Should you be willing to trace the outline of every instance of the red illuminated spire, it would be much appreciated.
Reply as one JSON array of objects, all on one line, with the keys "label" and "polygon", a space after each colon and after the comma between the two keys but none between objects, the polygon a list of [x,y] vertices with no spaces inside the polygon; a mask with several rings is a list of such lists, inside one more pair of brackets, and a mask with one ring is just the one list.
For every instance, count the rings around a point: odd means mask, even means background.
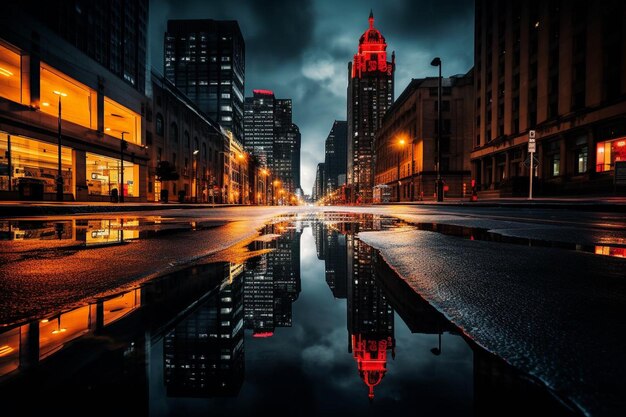
[{"label": "red illuminated spire", "polygon": [[374,27],[374,18],[373,11],[370,11],[369,19],[369,27],[362,35],[359,40],[359,45],[358,52],[354,57],[352,72],[352,78],[360,78],[364,73],[381,72],[391,74],[392,66],[387,61],[386,49],[387,45],[384,37],[379,30]]}]

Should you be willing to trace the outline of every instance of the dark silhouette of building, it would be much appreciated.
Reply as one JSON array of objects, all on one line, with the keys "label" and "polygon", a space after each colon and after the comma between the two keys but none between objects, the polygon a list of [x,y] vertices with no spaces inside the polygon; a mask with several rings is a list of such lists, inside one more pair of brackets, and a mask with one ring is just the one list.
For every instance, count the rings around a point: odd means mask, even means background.
[{"label": "dark silhouette of building", "polygon": [[224,21],[208,19],[200,20],[168,20],[164,43],[165,77],[193,101],[212,119],[231,131],[242,142],[244,133],[243,125],[245,70],[245,43],[237,21],[229,20]]},{"label": "dark silhouette of building", "polygon": [[475,16],[475,45],[476,133],[471,156],[473,174],[483,191],[493,196],[528,195],[529,171],[528,135],[530,130],[536,131],[537,184],[533,191],[543,194],[612,192],[616,161],[626,161],[626,33],[620,29],[625,19],[625,6],[623,1],[556,2],[526,1],[501,2],[490,0],[476,1]]},{"label": "dark silhouette of building", "polygon": [[[387,188],[391,193],[391,201],[406,201],[433,198],[436,192],[435,183],[437,176],[436,158],[437,146],[437,130],[438,82],[436,77],[413,79],[389,109],[385,115],[375,141],[376,164],[375,181],[376,185],[375,194]],[[469,154],[472,148],[474,111],[474,97],[473,70],[467,74],[442,79],[442,129],[440,142],[441,160],[441,175],[448,189],[445,194],[452,197],[461,197],[471,192],[471,186]],[[382,195],[375,195],[375,201],[383,201]]]},{"label": "dark silhouette of building", "polygon": [[324,194],[326,195],[336,190],[341,186],[345,184],[346,179],[347,161],[347,121],[335,121],[325,143],[325,175]]},{"label": "dark silhouette of building", "polygon": [[146,62],[148,12],[149,4],[148,0],[128,0],[120,2],[113,2],[106,0],[79,2],[67,0],[55,0],[43,2],[32,0],[19,0],[19,5],[30,15],[35,17],[43,24],[65,40],[132,86],[140,92],[144,93],[147,73]]},{"label": "dark silhouette of building", "polygon": [[374,17],[371,11],[369,18],[369,27],[360,38],[359,43],[358,53],[354,55],[354,61],[348,64],[347,117],[348,152],[347,163],[347,182],[350,192],[349,198],[353,202],[371,202],[374,183],[374,137],[381,125],[383,116],[394,100],[394,82],[395,54],[392,54],[392,61],[387,61],[386,42],[384,37],[374,26]]}]

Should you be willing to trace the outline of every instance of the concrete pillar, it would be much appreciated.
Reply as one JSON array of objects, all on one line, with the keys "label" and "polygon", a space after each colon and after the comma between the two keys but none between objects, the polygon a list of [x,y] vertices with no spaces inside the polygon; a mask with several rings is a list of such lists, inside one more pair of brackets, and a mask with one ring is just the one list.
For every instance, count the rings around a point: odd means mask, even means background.
[{"label": "concrete pillar", "polygon": [[72,178],[72,188],[75,201],[86,201],[88,198],[88,192],[86,166],[86,151],[80,150],[72,149],[72,169],[73,173]]},{"label": "concrete pillar", "polygon": [[504,179],[506,179],[510,178],[510,151],[505,151],[505,160],[504,175]]},{"label": "concrete pillar", "polygon": [[486,183],[485,163],[484,158],[480,158],[479,162],[480,166],[480,178],[476,179],[479,181],[479,185],[480,185],[482,190],[486,184]]},{"label": "concrete pillar", "polygon": [[491,180],[490,189],[495,189],[496,176],[497,170],[497,164],[495,155],[494,154],[491,158],[492,167],[491,168]]},{"label": "concrete pillar", "polygon": [[[567,144],[565,135],[560,135],[559,141],[560,157],[560,176],[574,174],[576,161],[573,161],[573,165],[571,159],[572,158],[568,158],[567,151]],[[544,171],[547,177],[549,169]]]}]

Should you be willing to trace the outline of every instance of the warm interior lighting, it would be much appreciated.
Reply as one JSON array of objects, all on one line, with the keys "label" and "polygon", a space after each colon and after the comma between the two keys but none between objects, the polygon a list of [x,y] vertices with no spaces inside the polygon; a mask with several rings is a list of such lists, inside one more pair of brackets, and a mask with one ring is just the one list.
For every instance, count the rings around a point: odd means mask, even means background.
[{"label": "warm interior lighting", "polygon": [[197,149],[193,151],[193,155],[197,155],[199,153],[199,149],[198,151]]},{"label": "warm interior lighting", "polygon": [[115,101],[106,96],[104,99],[104,124],[109,128],[105,130],[111,135],[120,139],[121,139],[121,132],[125,132],[124,137],[126,141],[131,143],[140,144],[141,140],[141,118],[139,114]]},{"label": "warm interior lighting", "polygon": [[12,352],[14,349],[11,347],[7,345],[5,345],[0,347],[0,357],[5,356]]},{"label": "warm interior lighting", "polygon": [[106,127],[105,130],[105,131],[109,131],[112,129],[110,127]]},{"label": "warm interior lighting", "polygon": [[51,104],[47,102],[43,102],[42,105],[46,107],[50,105]]},{"label": "warm interior lighting", "polygon": [[48,319],[45,319],[41,320],[41,323],[47,323],[50,321]]},{"label": "warm interior lighting", "polygon": [[67,93],[62,92],[57,90],[55,90],[52,92],[56,95],[62,96],[63,97],[67,97]]},{"label": "warm interior lighting", "polygon": [[65,328],[58,328],[60,329],[56,329],[52,331],[52,334],[56,334],[65,332],[68,330]]},{"label": "warm interior lighting", "polygon": [[40,99],[42,103],[47,101],[50,105],[41,107],[41,111],[55,117],[59,116],[57,103],[62,96],[62,104],[62,111],[61,116],[64,121],[68,121],[90,129],[94,128],[97,124],[96,99],[96,92],[85,85],[46,64],[41,63],[40,72]]},{"label": "warm interior lighting", "polygon": [[2,67],[0,67],[0,75],[2,75],[6,77],[9,77],[14,75],[13,72],[10,71]]},{"label": "warm interior lighting", "polygon": [[619,141],[617,144],[618,147],[621,147],[626,146],[626,141]]}]

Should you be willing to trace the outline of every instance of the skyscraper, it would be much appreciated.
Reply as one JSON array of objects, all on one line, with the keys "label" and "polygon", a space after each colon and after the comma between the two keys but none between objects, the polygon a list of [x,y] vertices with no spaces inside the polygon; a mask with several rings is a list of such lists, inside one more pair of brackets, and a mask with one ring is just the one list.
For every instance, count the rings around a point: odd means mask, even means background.
[{"label": "skyscraper", "polygon": [[292,99],[277,99],[271,90],[253,90],[253,97],[245,97],[245,146],[247,151],[258,157],[261,164],[269,167],[275,177],[281,181],[283,190],[293,194],[300,186],[300,152],[301,136],[298,126],[292,122]]},{"label": "skyscraper", "polygon": [[209,19],[201,20],[169,20],[164,44],[165,76],[193,101],[211,118],[230,130],[240,141],[243,137],[244,86],[245,80],[245,43],[237,21],[221,21]]},{"label": "skyscraper", "polygon": [[325,194],[332,192],[345,183],[346,175],[347,149],[347,122],[335,120],[325,143],[325,167],[326,171],[324,189]]},{"label": "skyscraper", "polygon": [[347,178],[350,189],[350,197],[351,201],[371,202],[374,182],[374,156],[373,147],[374,137],[381,124],[385,112],[393,102],[395,58],[393,53],[391,62],[387,61],[386,42],[384,37],[374,26],[374,17],[371,11],[369,18],[369,27],[360,38],[359,43],[358,53],[354,55],[354,60],[348,66],[348,102],[347,106],[348,126],[348,143]]}]

